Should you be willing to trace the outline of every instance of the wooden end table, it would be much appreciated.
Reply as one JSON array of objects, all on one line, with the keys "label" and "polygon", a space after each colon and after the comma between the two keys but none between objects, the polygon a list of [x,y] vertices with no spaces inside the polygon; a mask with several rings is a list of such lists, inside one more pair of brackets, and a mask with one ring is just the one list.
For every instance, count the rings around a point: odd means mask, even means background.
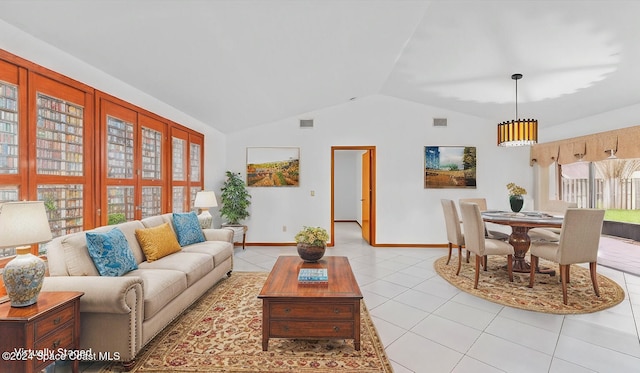
[{"label": "wooden end table", "polygon": [[[360,350],[360,302],[363,297],[346,257],[336,256],[325,257],[316,263],[305,263],[297,256],[279,256],[258,297],[263,300],[263,332],[262,347],[264,351],[268,351],[268,342],[270,338],[319,339],[354,339],[354,350]],[[297,278],[300,268],[327,268],[328,280],[327,284],[299,284]]]},{"label": "wooden end table", "polygon": [[[80,297],[85,293],[81,292],[40,292],[37,303],[26,307],[11,307],[10,302],[0,303],[0,351],[2,355],[0,362],[0,372],[39,372],[60,357],[60,351],[69,351],[73,353],[78,353],[80,348]],[[72,369],[74,373],[79,372],[79,359],[75,357],[72,361]]]}]

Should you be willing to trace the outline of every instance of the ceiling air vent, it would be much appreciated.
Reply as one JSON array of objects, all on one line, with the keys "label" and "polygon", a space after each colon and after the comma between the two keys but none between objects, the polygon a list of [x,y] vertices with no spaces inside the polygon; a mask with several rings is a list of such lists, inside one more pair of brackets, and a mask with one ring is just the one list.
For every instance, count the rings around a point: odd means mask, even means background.
[{"label": "ceiling air vent", "polygon": [[433,126],[436,127],[446,127],[447,125],[447,118],[433,118]]},{"label": "ceiling air vent", "polygon": [[300,122],[300,128],[302,129],[313,128],[314,124],[314,123],[313,119],[301,119]]}]

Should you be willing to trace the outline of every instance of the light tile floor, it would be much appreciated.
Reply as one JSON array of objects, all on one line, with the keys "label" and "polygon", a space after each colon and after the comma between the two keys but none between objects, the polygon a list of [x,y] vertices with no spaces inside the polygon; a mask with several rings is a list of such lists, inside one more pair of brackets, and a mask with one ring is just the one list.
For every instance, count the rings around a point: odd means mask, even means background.
[{"label": "light tile floor", "polygon": [[[640,277],[601,265],[597,271],[621,284],[627,295],[622,303],[610,309],[591,314],[562,316],[525,311],[503,306],[477,298],[460,291],[438,276],[433,269],[433,261],[447,253],[445,249],[395,248],[373,248],[361,239],[358,225],[354,223],[336,223],[336,246],[327,248],[327,255],[340,255],[348,257],[364,296],[365,301],[396,373],[415,372],[474,372],[554,372],[640,372]],[[279,255],[296,255],[295,247],[249,247],[245,250],[236,247],[233,271],[269,271]],[[616,244],[603,237],[604,246],[612,247]],[[634,245],[633,249],[640,251],[640,246]]]},{"label": "light tile floor", "polygon": [[[433,262],[446,253],[445,249],[395,248],[373,248],[361,239],[359,226],[354,223],[336,223],[336,246],[327,248],[327,255],[339,255],[348,257],[364,296],[365,301],[396,373],[417,372],[454,372],[458,373],[509,372],[517,373],[530,372],[574,373],[579,372],[640,372],[640,277],[629,273],[640,269],[628,264],[640,259],[640,246],[605,237],[601,241],[601,255],[608,266],[619,267],[627,272],[599,265],[598,272],[614,280],[622,286],[627,296],[622,303],[612,308],[592,314],[562,316],[525,311],[495,304],[460,291],[438,276],[433,269]],[[293,246],[279,247],[250,246],[245,249],[235,247],[234,271],[270,271],[279,255],[297,255]],[[96,372],[102,364],[83,366],[83,372]],[[69,371],[64,365],[55,371]]]}]

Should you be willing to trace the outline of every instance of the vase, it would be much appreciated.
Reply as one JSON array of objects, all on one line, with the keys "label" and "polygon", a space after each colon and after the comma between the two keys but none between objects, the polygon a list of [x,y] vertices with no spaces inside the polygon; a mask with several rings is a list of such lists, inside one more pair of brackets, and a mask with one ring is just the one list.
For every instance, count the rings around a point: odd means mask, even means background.
[{"label": "vase", "polygon": [[524,199],[522,195],[511,195],[509,199],[511,210],[514,212],[520,212],[523,207],[524,201]]},{"label": "vase", "polygon": [[324,256],[325,250],[325,245],[319,246],[312,245],[303,243],[297,243],[297,251],[300,258],[306,262],[316,262]]},{"label": "vase", "polygon": [[7,263],[3,272],[3,281],[12,307],[25,307],[36,303],[39,294],[42,287],[46,266],[43,260],[36,256],[30,253],[31,247],[16,248],[16,255],[14,259]]}]

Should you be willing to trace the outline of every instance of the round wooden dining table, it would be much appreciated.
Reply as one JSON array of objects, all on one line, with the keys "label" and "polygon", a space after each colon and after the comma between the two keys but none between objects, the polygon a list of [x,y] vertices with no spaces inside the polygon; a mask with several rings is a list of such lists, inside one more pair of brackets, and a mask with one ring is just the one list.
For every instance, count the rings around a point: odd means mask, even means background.
[{"label": "round wooden dining table", "polygon": [[[513,270],[514,272],[530,273],[530,264],[525,260],[525,256],[530,247],[531,240],[528,234],[529,229],[534,228],[560,228],[562,225],[563,217],[558,215],[552,215],[541,212],[519,212],[519,213],[504,211],[485,211],[481,213],[483,221],[498,224],[511,226],[512,231],[509,237],[509,243],[514,247]],[[554,276],[556,270],[543,268],[537,268],[536,271]]]}]

